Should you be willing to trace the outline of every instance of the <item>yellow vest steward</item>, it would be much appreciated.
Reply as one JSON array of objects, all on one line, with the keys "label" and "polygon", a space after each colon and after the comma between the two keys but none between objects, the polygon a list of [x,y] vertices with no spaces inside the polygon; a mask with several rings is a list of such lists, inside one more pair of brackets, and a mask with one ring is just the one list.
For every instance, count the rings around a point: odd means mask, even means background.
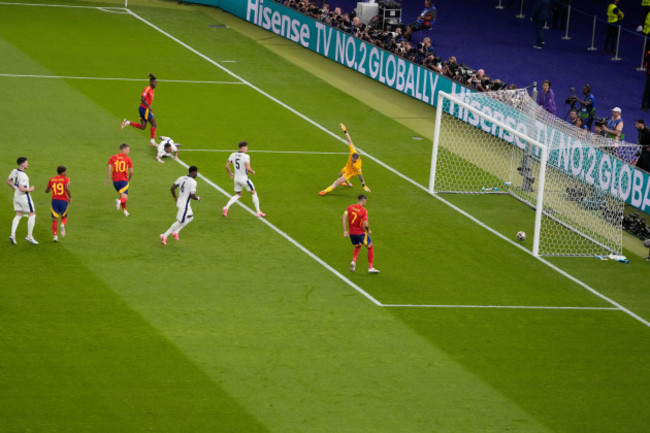
[{"label": "yellow vest steward", "polygon": [[[619,19],[618,15],[614,13],[614,9],[618,8],[617,7],[616,4],[612,3],[608,5],[607,14],[607,19],[608,23],[614,23],[618,21]],[[621,19],[622,19],[623,12],[619,10],[621,14]]]},{"label": "yellow vest steward", "polygon": [[650,33],[650,11],[646,16],[646,17],[643,29],[643,33],[647,35],[649,35]]},{"label": "yellow vest steward", "polygon": [[650,0],[642,0],[641,6],[646,7],[650,6]]}]

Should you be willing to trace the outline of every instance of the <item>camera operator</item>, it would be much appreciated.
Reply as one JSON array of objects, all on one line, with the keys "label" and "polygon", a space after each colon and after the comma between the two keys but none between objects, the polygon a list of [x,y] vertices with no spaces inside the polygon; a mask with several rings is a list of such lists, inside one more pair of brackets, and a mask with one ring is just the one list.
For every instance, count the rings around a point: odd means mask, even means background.
[{"label": "camera operator", "polygon": [[450,56],[447,61],[443,64],[443,75],[449,78],[454,78],[457,72],[458,68],[457,60],[455,56]]},{"label": "camera operator", "polygon": [[469,80],[467,84],[472,88],[478,92],[485,92],[489,89],[483,86],[485,81],[486,86],[489,82],[489,77],[485,76],[485,72],[483,69],[479,69]]},{"label": "camera operator", "polygon": [[579,108],[579,115],[583,120],[588,129],[591,129],[592,124],[596,116],[596,103],[595,98],[591,92],[591,88],[589,84],[585,84],[582,89],[582,92],[584,96],[584,99],[580,99],[576,96],[575,101],[580,104]]},{"label": "camera operator", "polygon": [[623,132],[624,123],[621,117],[621,109],[618,107],[614,107],[611,112],[612,112],[612,116],[605,127],[602,128],[608,138],[614,139],[617,143],[625,138],[625,134]]},{"label": "camera operator", "polygon": [[594,125],[594,134],[600,136],[605,137],[606,135],[604,128],[607,123],[608,119],[606,118],[602,118],[600,119],[596,119]]},{"label": "camera operator", "polygon": [[436,72],[441,74],[443,73],[443,69],[441,63],[441,58],[437,57],[433,54],[430,54],[424,59],[423,66]]}]

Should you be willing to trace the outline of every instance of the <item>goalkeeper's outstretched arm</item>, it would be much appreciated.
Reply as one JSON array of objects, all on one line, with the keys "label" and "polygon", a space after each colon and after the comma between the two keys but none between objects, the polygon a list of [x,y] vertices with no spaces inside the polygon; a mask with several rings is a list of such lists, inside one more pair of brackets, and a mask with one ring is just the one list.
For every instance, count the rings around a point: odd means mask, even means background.
[{"label": "goalkeeper's outstretched arm", "polygon": [[344,133],[350,146],[353,146],[353,141],[352,143],[351,137],[347,130],[346,126],[344,124],[340,124],[340,126]]}]

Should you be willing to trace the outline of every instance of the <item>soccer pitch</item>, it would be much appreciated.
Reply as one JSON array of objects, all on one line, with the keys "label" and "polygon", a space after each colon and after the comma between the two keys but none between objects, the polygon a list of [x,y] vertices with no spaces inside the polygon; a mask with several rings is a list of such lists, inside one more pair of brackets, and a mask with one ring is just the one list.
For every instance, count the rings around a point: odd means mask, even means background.
[{"label": "soccer pitch", "polygon": [[[35,246],[25,242],[25,219],[18,228],[18,245],[1,245],[2,277],[0,293],[0,431],[185,432],[571,432],[647,431],[650,420],[650,298],[647,263],[629,251],[630,265],[581,258],[537,260],[511,240],[519,229],[532,234],[533,212],[509,197],[430,196],[427,192],[433,111],[422,103],[419,118],[407,118],[414,102],[214,8],[143,0],[129,3],[128,12],[118,3],[48,1],[48,5],[0,3],[0,172],[7,177],[19,156],[27,156],[36,212]],[[365,251],[361,252],[355,274],[348,270],[353,247],[342,235],[341,214],[361,192],[360,181],[320,198],[318,191],[331,184],[347,158],[347,146],[337,124],[345,123],[362,154],[364,174],[371,191],[367,204],[379,275],[367,274]],[[124,117],[136,121],[138,99],[150,71],[160,79],[153,104],[160,134],[182,143],[179,162],[156,163],[147,131],[118,127]],[[254,181],[266,219],[255,218],[248,193],[223,218],[220,211],[233,191],[223,164],[241,139],[249,142]],[[190,164],[200,167],[194,221],[163,248],[158,237],[174,220],[176,211],[168,189]],[[51,239],[47,182],[60,164],[68,167],[72,196],[66,237],[54,244]],[[104,186],[107,162],[123,141],[130,144],[134,168],[127,219],[115,210],[113,186]],[[0,188],[6,233],[11,225],[13,190]]]}]

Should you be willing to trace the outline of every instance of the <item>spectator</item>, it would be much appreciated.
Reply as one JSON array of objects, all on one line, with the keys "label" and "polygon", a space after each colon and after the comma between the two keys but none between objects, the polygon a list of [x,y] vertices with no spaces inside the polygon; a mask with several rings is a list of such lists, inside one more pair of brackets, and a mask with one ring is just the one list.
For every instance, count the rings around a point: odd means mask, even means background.
[{"label": "spectator", "polygon": [[433,5],[432,0],[424,0],[424,9],[417,18],[416,22],[412,23],[407,26],[406,31],[404,35],[410,41],[412,33],[423,30],[427,30],[431,29],[436,20],[437,16],[437,8]]},{"label": "spectator", "polygon": [[614,139],[617,143],[621,140],[624,140],[625,136],[623,132],[624,123],[621,117],[621,110],[618,106],[612,109],[612,117],[607,123],[603,130],[608,138]]},{"label": "spectator", "polygon": [[[577,109],[573,108],[574,109],[570,109],[569,114],[569,118],[568,120],[571,125],[576,126],[578,125],[576,123],[579,118]],[[585,123],[583,122],[582,122],[583,124]]]},{"label": "spectator", "polygon": [[608,23],[606,37],[604,43],[604,51],[607,53],[615,54],[618,32],[618,28],[624,16],[623,12],[617,6],[620,0],[612,0],[612,3],[609,4],[607,8],[607,21]]},{"label": "spectator", "polygon": [[534,24],[536,33],[536,42],[533,47],[537,49],[542,49],[545,44],[543,30],[545,23],[549,16],[549,12],[550,0],[536,0],[530,12],[531,20]]},{"label": "spectator", "polygon": [[588,129],[591,129],[593,120],[596,118],[596,105],[595,98],[591,92],[591,88],[589,84],[585,84],[582,90],[584,97],[582,100],[578,98],[575,100],[580,104],[579,109],[579,115],[583,120]]},{"label": "spectator", "polygon": [[641,147],[641,152],[636,164],[638,167],[647,172],[650,172],[650,129],[646,128],[643,118],[636,121],[636,127],[638,131],[638,143]]},{"label": "spectator", "polygon": [[543,107],[545,110],[554,115],[556,112],[556,104],[554,94],[551,88],[551,84],[549,80],[544,80],[542,86],[542,92],[539,92],[537,96],[537,104]]}]

